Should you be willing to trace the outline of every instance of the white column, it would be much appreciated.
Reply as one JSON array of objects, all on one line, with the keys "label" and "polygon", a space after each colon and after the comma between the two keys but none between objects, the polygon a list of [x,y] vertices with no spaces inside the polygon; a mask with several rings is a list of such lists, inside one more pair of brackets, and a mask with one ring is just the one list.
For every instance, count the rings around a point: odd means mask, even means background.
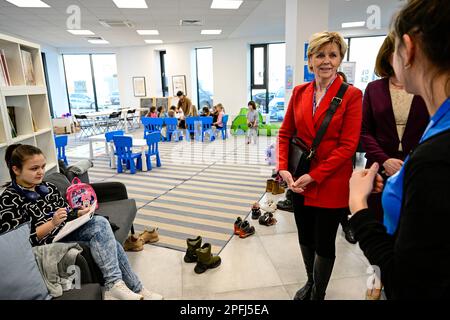
[{"label": "white column", "polygon": [[328,30],[329,8],[329,0],[286,0],[286,33],[285,37],[286,41],[286,66],[292,68],[292,75],[293,83],[292,88],[286,88],[286,106],[291,96],[293,88],[297,85],[303,83],[304,75],[303,69],[305,64],[304,59],[304,43],[309,41],[312,34],[319,32]]}]

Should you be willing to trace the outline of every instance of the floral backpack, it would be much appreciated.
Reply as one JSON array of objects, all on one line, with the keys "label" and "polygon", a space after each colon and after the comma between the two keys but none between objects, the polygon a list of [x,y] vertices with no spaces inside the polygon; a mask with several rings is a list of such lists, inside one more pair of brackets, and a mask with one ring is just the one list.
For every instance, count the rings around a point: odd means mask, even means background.
[{"label": "floral backpack", "polygon": [[[94,203],[98,199],[95,192],[91,185],[84,183],[77,177],[72,179],[72,184],[67,188],[66,193],[66,199],[69,204],[73,209],[77,208],[88,207]],[[95,208],[98,209],[98,201]]]}]

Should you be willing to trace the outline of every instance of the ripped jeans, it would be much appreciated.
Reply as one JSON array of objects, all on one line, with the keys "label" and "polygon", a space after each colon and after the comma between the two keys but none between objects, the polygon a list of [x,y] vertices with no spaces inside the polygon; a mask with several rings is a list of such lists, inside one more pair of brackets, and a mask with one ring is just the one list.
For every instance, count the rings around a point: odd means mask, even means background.
[{"label": "ripped jeans", "polygon": [[115,238],[108,220],[101,216],[96,215],[89,221],[85,224],[62,239],[62,242],[80,242],[89,246],[94,260],[100,269],[104,278],[106,290],[109,290],[118,280],[123,280],[129,289],[136,293],[142,290],[142,285],[136,274],[132,271],[130,263],[122,246]]}]

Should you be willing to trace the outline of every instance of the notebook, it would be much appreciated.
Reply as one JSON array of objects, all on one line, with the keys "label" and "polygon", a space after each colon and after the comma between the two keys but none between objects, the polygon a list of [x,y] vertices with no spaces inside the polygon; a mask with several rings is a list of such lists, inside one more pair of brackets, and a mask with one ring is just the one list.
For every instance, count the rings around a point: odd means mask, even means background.
[{"label": "notebook", "polygon": [[94,215],[96,205],[96,201],[94,201],[90,208],[89,212],[81,216],[74,220],[67,222],[64,226],[58,233],[55,237],[52,242],[56,242],[80,227],[89,221]]}]

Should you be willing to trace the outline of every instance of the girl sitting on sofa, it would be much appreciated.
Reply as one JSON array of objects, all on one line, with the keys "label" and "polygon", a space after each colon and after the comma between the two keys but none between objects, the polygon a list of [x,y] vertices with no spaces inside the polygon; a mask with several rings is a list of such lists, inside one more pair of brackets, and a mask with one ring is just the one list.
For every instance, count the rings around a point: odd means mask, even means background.
[{"label": "girl sitting on sofa", "polygon": [[[45,172],[46,160],[40,149],[30,145],[15,144],[8,147],[5,154],[5,160],[12,180],[5,185],[5,189],[1,196],[0,211],[0,233],[6,232],[25,222],[31,221],[31,227],[30,242],[35,246],[50,244],[65,224],[70,207],[53,184],[43,181]],[[117,242],[107,219],[96,215],[91,220],[62,239],[61,242],[85,242],[90,248],[94,260],[102,272],[106,288],[105,299],[134,300],[159,300],[163,297],[144,288],[136,275],[132,270],[130,264],[121,244]],[[75,218],[87,213],[89,208],[71,211]]]}]

